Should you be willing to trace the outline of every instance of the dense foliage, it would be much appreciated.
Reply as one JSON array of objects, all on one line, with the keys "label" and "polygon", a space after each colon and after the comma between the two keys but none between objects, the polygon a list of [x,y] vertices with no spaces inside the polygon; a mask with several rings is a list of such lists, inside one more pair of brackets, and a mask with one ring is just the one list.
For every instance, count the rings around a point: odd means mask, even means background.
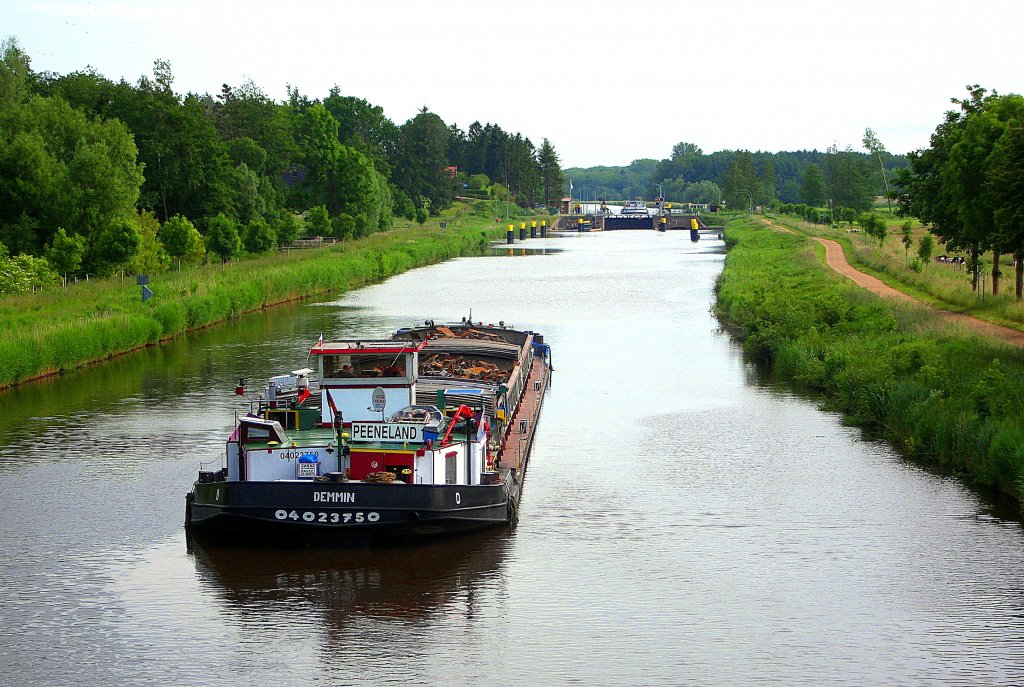
[{"label": "dense foliage", "polygon": [[[264,307],[329,290],[347,290],[384,279],[405,270],[463,255],[479,254],[487,248],[497,232],[486,203],[481,203],[481,214],[463,218],[450,218],[448,228],[406,228],[372,235],[353,242],[316,249],[282,253],[277,259],[205,265],[185,272],[171,271],[153,275],[149,285],[156,296],[142,304],[137,288],[114,280],[92,280],[66,292],[58,290],[9,297],[0,302],[0,387],[109,357]],[[234,221],[221,214],[210,222],[229,236],[219,248],[227,253],[238,250],[239,235]],[[44,260],[19,255],[25,277],[29,279]],[[163,224],[184,235],[190,234],[190,227],[180,220]],[[182,240],[185,258],[189,255],[190,239]],[[6,276],[0,261],[0,279]],[[258,234],[247,240],[260,241]]]},{"label": "dense foliage", "polygon": [[[224,261],[267,251],[302,234],[355,239],[391,227],[394,216],[423,220],[450,206],[457,191],[468,190],[470,178],[477,177],[476,190],[486,198],[507,197],[523,206],[558,200],[562,178],[557,154],[547,139],[539,151],[523,135],[507,133],[497,125],[473,123],[465,133],[424,108],[401,126],[388,120],[381,108],[332,88],[324,99],[310,99],[290,87],[285,102],[274,102],[251,80],[235,88],[225,84],[216,95],[174,92],[171,64],[157,59],[151,78],[143,75],[135,84],[111,81],[89,68],[68,74],[37,73],[14,39],[7,39],[0,54],[0,241],[10,255],[22,254],[43,260],[67,277],[202,262],[206,256]],[[28,279],[0,282],[0,293],[22,291]],[[202,239],[197,246],[190,226]],[[160,226],[175,221],[169,232]]]},{"label": "dense foliage", "polygon": [[668,201],[701,203],[724,202],[735,208],[746,208],[750,205],[768,205],[775,201],[860,210],[867,209],[875,196],[885,193],[893,171],[907,166],[906,157],[888,154],[872,132],[865,139],[866,154],[833,145],[823,153],[816,150],[772,153],[727,150],[706,154],[694,144],[682,142],[674,146],[670,157],[662,160],[637,160],[626,167],[571,168],[564,171],[576,188],[585,190],[585,195],[611,199],[652,198],[661,193]]},{"label": "dense foliage", "polygon": [[950,469],[966,472],[979,481],[1024,499],[1024,434],[1021,411],[1024,394],[1024,351],[957,332],[922,309],[876,298],[822,267],[804,237],[733,224],[727,233],[733,245],[718,285],[718,314],[724,320],[740,330],[746,351],[757,361],[770,365],[773,372],[824,393],[830,405],[845,413],[852,422],[868,427],[919,459]]},{"label": "dense foliage", "polygon": [[[1024,257],[1024,190],[1021,174],[1024,170],[1024,97],[1014,94],[1002,96],[976,85],[968,87],[969,99],[952,101],[960,108],[946,113],[945,118],[932,135],[929,147],[909,154],[910,169],[900,172],[896,179],[900,214],[919,217],[950,249],[967,251],[971,257],[973,281],[977,287],[980,254],[990,250],[994,253],[993,265],[999,266],[999,254],[1012,253],[1018,258]],[[1017,259],[1016,294],[1019,299],[1024,291],[1024,261]],[[998,272],[996,268],[992,277],[993,291],[998,293]]]}]

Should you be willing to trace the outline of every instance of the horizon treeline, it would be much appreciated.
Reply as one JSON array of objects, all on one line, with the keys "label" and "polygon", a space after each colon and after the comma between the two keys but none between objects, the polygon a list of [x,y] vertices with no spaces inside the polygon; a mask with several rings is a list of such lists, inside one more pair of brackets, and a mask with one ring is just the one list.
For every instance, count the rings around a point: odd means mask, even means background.
[{"label": "horizon treeline", "polygon": [[156,59],[152,76],[141,76],[136,83],[110,80],[89,67],[66,74],[32,71],[30,58],[12,37],[3,41],[0,65],[0,260],[19,253],[28,271],[52,269],[67,275],[112,273],[120,269],[155,271],[177,262],[202,262],[208,252],[223,260],[265,252],[303,234],[355,239],[390,227],[394,216],[421,222],[451,205],[458,191],[479,197],[508,199],[525,207],[556,200],[562,193],[558,154],[546,138],[539,147],[524,135],[504,131],[498,124],[473,122],[466,132],[424,108],[402,125],[390,121],[380,107],[333,87],[324,98],[312,98],[289,86],[284,102],[272,100],[251,80],[237,86],[224,85],[217,94],[176,93],[171,63]]},{"label": "horizon treeline", "polygon": [[724,150],[707,154],[694,144],[682,141],[674,146],[670,156],[661,160],[639,159],[626,166],[602,166],[587,168],[568,168],[563,171],[578,190],[590,197],[613,199],[652,198],[662,195],[669,201],[701,203],[723,202],[732,207],[746,208],[748,204],[769,205],[775,202],[867,210],[876,196],[889,192],[889,182],[895,172],[908,166],[907,156],[888,153],[871,131],[867,129],[864,143],[869,152],[865,153],[833,145],[823,152],[816,150],[769,152],[738,150]]}]

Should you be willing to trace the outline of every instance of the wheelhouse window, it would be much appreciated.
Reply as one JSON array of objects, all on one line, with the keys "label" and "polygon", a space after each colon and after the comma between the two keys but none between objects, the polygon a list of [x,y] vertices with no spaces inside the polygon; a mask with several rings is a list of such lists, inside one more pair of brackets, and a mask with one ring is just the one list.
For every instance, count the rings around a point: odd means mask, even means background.
[{"label": "wheelhouse window", "polygon": [[338,355],[329,354],[321,356],[322,370],[322,378],[342,379],[347,378],[381,378],[402,379],[406,378],[406,354],[397,354],[375,355],[371,354],[349,355]]}]

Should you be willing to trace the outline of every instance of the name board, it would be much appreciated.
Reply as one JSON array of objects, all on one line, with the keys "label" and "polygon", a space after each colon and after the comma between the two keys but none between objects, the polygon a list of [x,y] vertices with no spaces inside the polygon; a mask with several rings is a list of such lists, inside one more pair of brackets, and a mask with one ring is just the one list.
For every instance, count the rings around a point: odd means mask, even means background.
[{"label": "name board", "polygon": [[349,432],[351,442],[396,442],[423,443],[423,425],[403,423],[383,423],[353,422]]}]

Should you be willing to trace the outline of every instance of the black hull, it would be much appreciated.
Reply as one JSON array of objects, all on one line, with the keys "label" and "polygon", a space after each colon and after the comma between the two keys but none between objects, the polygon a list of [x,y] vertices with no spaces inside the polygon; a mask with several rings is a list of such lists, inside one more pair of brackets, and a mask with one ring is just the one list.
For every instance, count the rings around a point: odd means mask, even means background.
[{"label": "black hull", "polygon": [[266,543],[313,546],[334,545],[367,545],[408,541],[509,524],[515,509],[514,483],[511,474],[505,483],[475,486],[457,485],[420,485],[330,482],[197,482],[186,500],[186,526],[193,535],[227,536],[234,540],[251,539]]}]

